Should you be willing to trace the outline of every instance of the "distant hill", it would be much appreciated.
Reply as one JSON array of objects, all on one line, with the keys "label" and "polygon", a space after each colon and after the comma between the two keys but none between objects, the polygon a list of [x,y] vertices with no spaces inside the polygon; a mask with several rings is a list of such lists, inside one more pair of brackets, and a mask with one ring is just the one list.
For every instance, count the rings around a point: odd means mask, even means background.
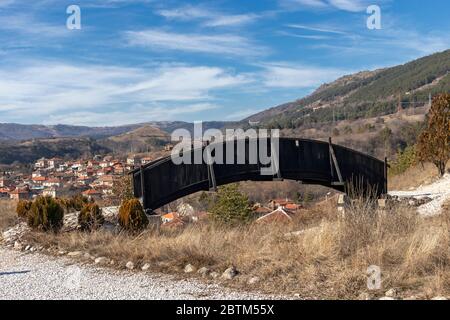
[{"label": "distant hill", "polygon": [[170,135],[166,132],[157,127],[149,125],[145,125],[131,131],[107,138],[99,141],[100,144],[116,152],[125,153],[138,153],[152,151],[160,149],[165,145],[170,142]]},{"label": "distant hill", "polygon": [[136,129],[142,125],[136,124],[126,126],[108,127],[92,127],[82,126],[60,125],[49,126],[39,125],[27,125],[11,123],[0,123],[0,140],[12,140],[19,141],[32,139],[64,137],[82,137],[101,138],[116,135]]},{"label": "distant hill", "polygon": [[55,157],[74,159],[82,157],[90,157],[97,154],[108,154],[111,150],[106,147],[101,145],[91,138],[50,138],[48,139],[35,139],[17,143],[9,142],[0,142],[0,164],[25,163],[32,163],[36,160],[42,157],[50,158]]},{"label": "distant hill", "polygon": [[400,102],[403,108],[420,107],[427,103],[429,94],[433,95],[443,92],[450,92],[450,49],[395,67],[371,71],[360,72],[352,75],[345,76],[331,83],[321,86],[313,93],[305,98],[269,109],[249,117],[245,121],[252,121],[273,127],[286,128],[298,128],[305,124],[327,122],[334,120],[352,120],[390,114],[397,111]]},{"label": "distant hill", "polygon": [[[121,126],[101,127],[74,126],[70,125],[28,125],[12,123],[0,123],[0,141],[22,141],[31,139],[73,137],[88,137],[97,139],[101,139],[120,135],[148,125],[158,128],[163,131],[170,133],[177,129],[183,128],[193,132],[193,123],[178,121],[154,121],[152,122],[141,123]],[[203,129],[216,128],[222,128],[228,122],[211,121],[203,123]]]}]

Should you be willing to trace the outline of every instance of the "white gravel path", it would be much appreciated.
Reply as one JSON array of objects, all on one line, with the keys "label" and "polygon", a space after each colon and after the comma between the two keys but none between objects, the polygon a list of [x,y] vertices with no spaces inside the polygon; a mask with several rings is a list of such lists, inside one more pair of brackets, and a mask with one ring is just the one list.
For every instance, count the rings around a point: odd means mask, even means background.
[{"label": "white gravel path", "polygon": [[432,216],[440,213],[442,205],[450,198],[450,174],[446,174],[444,177],[429,185],[421,186],[414,190],[408,191],[393,191],[388,193],[392,196],[403,197],[422,198],[427,197],[432,199],[432,201],[423,205],[418,207],[418,211],[421,215],[426,216]]},{"label": "white gravel path", "polygon": [[132,299],[136,300],[147,299],[155,300],[168,299],[234,299],[238,300],[245,299],[270,299],[274,297],[256,293],[237,292],[214,284],[210,284],[191,279],[183,280],[177,280],[170,276],[166,275],[139,272],[121,271],[99,268],[89,265],[77,264],[67,258],[60,257],[56,258],[36,253],[31,254],[0,248],[0,300],[21,299],[31,300],[36,299],[84,299],[88,300],[95,299]]}]

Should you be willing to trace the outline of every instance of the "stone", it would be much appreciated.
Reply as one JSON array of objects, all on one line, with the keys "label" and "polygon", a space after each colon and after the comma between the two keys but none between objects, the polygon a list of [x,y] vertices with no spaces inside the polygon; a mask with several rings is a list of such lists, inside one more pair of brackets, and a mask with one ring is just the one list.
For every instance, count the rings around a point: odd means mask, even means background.
[{"label": "stone", "polygon": [[248,281],[247,283],[250,285],[252,285],[258,283],[260,280],[260,278],[256,276],[255,277],[251,277]]},{"label": "stone", "polygon": [[385,296],[388,297],[395,298],[397,295],[397,290],[393,288],[389,289],[387,292],[386,290]]},{"label": "stone", "polygon": [[215,279],[219,277],[220,276],[219,273],[218,273],[214,271],[210,273],[211,278]]},{"label": "stone", "polygon": [[150,269],[150,264],[149,263],[145,263],[142,267],[141,269],[142,271],[146,271]]},{"label": "stone", "polygon": [[24,248],[22,244],[23,243],[18,242],[20,241],[15,241],[14,244],[14,248],[15,250],[22,251]]},{"label": "stone", "polygon": [[67,256],[72,257],[77,257],[82,255],[82,252],[80,251],[75,251],[67,253]]},{"label": "stone", "polygon": [[449,300],[445,297],[441,296],[438,296],[433,298],[430,300],[444,301]]},{"label": "stone", "polygon": [[205,277],[210,273],[210,269],[206,267],[203,267],[201,268],[196,272],[203,277]]},{"label": "stone", "polygon": [[366,293],[368,292],[363,292],[358,296],[358,300],[371,300],[371,298],[370,294]]},{"label": "stone", "polygon": [[94,260],[95,264],[106,264],[110,262],[108,258],[104,257],[99,257]]},{"label": "stone", "polygon": [[88,260],[91,259],[92,256],[90,255],[92,254],[86,253],[83,255],[83,258],[88,259]]},{"label": "stone", "polygon": [[115,261],[113,260],[111,260],[110,263],[110,265],[115,265]]},{"label": "stone", "polygon": [[396,300],[392,297],[382,297],[378,299],[381,300],[389,300],[387,301]]},{"label": "stone", "polygon": [[134,269],[134,263],[130,261],[128,262],[127,262],[125,266],[126,266],[127,269],[132,270]]},{"label": "stone", "polygon": [[238,273],[237,269],[233,266],[224,271],[222,275],[222,278],[226,280],[231,280],[236,277]]},{"label": "stone", "polygon": [[58,251],[58,255],[65,255],[67,252],[63,250],[59,250],[61,251]]},{"label": "stone", "polygon": [[38,250],[34,247],[32,247],[28,250],[30,250],[30,252],[34,252]]},{"label": "stone", "polygon": [[25,251],[27,251],[31,249],[31,247],[32,246],[28,245],[25,247]]},{"label": "stone", "polygon": [[196,269],[193,265],[189,264],[187,264],[184,269],[184,272],[187,273],[191,273],[196,271]]}]

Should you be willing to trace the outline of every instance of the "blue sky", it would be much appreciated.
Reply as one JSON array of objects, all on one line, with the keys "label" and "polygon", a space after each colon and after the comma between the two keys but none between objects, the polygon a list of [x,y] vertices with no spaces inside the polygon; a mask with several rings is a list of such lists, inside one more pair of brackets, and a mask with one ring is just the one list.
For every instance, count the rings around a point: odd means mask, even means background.
[{"label": "blue sky", "polygon": [[[0,0],[0,121],[30,124],[69,124],[106,126],[160,120],[204,121],[209,120],[237,120],[267,108],[303,97],[324,83],[350,73],[395,65],[423,56],[450,48],[450,2],[446,0],[423,1],[419,0],[270,0],[239,1],[111,0]],[[381,8],[382,30],[369,30],[366,25],[368,6],[374,4]],[[81,8],[81,30],[68,30],[66,8],[73,3]]]}]

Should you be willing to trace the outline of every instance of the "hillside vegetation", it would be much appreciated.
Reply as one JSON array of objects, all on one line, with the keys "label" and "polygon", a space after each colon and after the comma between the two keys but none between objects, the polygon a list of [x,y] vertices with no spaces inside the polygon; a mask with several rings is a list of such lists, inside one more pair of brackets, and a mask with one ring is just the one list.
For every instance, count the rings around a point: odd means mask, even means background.
[{"label": "hillside vegetation", "polygon": [[32,140],[19,143],[6,142],[0,143],[0,164],[25,163],[32,163],[36,160],[43,157],[50,158],[55,157],[75,159],[79,158],[83,156],[90,157],[96,154],[105,154],[111,151],[109,149],[99,144],[94,140],[89,138],[55,138],[49,139]]},{"label": "hillside vegetation", "polygon": [[435,54],[398,66],[374,71],[361,72],[356,74],[343,77],[330,84],[323,85],[311,95],[302,99],[273,108],[250,117],[246,120],[259,121],[266,125],[283,128],[293,128],[312,123],[328,122],[333,120],[333,108],[335,120],[348,120],[386,115],[397,111],[400,97],[402,108],[419,107],[425,105],[428,101],[429,94],[433,95],[445,92],[450,92],[450,50]]}]

